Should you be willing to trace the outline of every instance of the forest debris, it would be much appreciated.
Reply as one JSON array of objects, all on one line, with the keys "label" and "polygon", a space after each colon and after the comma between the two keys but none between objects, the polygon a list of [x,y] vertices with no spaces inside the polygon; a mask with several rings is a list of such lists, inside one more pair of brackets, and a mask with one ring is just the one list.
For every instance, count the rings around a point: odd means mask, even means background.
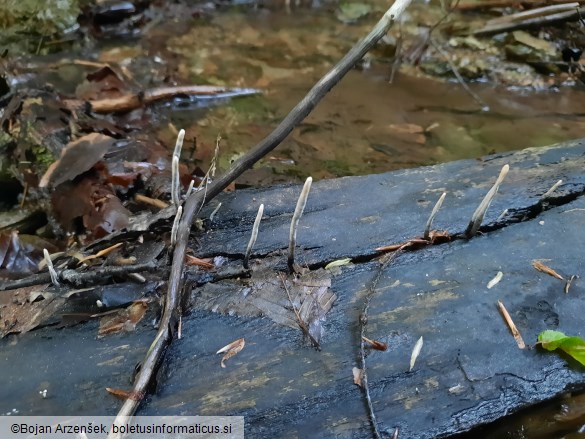
[{"label": "forest debris", "polygon": [[136,326],[143,318],[148,308],[148,303],[144,300],[140,300],[135,302],[125,309],[118,310],[112,315],[107,315],[101,318],[98,334],[98,338],[104,337],[105,335],[114,334],[124,331],[125,332],[130,332],[135,330]]},{"label": "forest debris", "polygon": [[50,242],[44,239],[31,235],[21,235],[15,230],[11,230],[13,231],[0,233],[0,268],[6,269],[12,274],[27,274],[38,271],[39,264],[43,259],[43,249],[47,249],[51,253],[57,252],[58,248]]},{"label": "forest debris", "polygon": [[64,304],[67,299],[51,294],[45,293],[44,290],[50,284],[44,284],[40,285],[20,288],[9,293],[3,293],[5,299],[0,300],[0,313],[2,317],[0,320],[0,337],[4,337],[11,333],[25,333],[47,322]]},{"label": "forest debris", "polygon": [[423,336],[421,336],[416,343],[411,354],[411,356],[409,368],[409,372],[413,370],[416,361],[422,349],[423,345]]},{"label": "forest debris", "polygon": [[136,401],[140,401],[144,396],[145,395],[139,395],[134,392],[125,390],[107,387],[106,386],[106,391],[111,394],[121,399],[128,399]]},{"label": "forest debris", "polygon": [[481,36],[491,35],[506,32],[533,27],[541,27],[558,22],[566,21],[578,18],[580,11],[578,2],[550,5],[538,8],[528,10],[505,16],[495,18],[485,23],[484,27],[471,32],[472,35]]},{"label": "forest debris", "polygon": [[532,261],[532,265],[536,270],[549,275],[563,281],[565,280],[563,276],[562,276],[553,269],[545,265],[541,262],[537,260]]},{"label": "forest debris", "polygon": [[[124,228],[129,225],[130,212],[124,206],[110,185],[104,184],[95,178],[87,177],[75,184],[67,182],[59,185],[51,196],[51,200],[55,217],[67,231],[75,230],[81,217],[84,228],[96,239]],[[155,217],[151,213],[149,217]]]},{"label": "forest debris", "polygon": [[572,282],[579,276],[573,275],[566,281],[566,282],[564,290],[564,293],[567,294],[569,293],[569,290],[572,285]]},{"label": "forest debris", "polygon": [[[116,249],[122,246],[124,242],[120,242],[99,251],[96,254],[82,257],[78,260],[78,265],[80,265],[88,261],[102,257],[107,255]],[[124,265],[128,265],[130,264],[126,264]]]},{"label": "forest debris", "polygon": [[96,133],[91,133],[69,143],[62,149],[60,158],[51,164],[41,179],[38,187],[56,186],[66,181],[70,180],[92,168],[105,154],[114,143],[115,139],[105,135]]},{"label": "forest debris", "polygon": [[[323,325],[330,310],[337,297],[331,290],[331,271],[322,269],[311,271],[300,276],[288,277],[274,271],[265,269],[253,270],[251,278],[245,287],[240,287],[238,292],[234,294],[234,284],[230,282],[219,282],[195,289],[195,307],[225,314],[253,317],[262,315],[279,324],[295,329],[299,328],[299,322],[294,309],[298,312],[300,319],[316,342],[320,342],[324,332]],[[291,307],[291,300],[295,308]]]},{"label": "forest debris", "polygon": [[148,197],[141,194],[136,194],[134,198],[136,202],[138,202],[150,205],[160,209],[163,209],[169,206],[168,203],[158,199]]},{"label": "forest debris", "polygon": [[499,283],[503,277],[503,273],[500,271],[498,271],[496,275],[493,279],[488,282],[487,287],[489,289],[490,289]]},{"label": "forest debris", "polygon": [[498,307],[505,321],[516,341],[519,348],[524,349],[526,345],[520,333],[503,303],[501,301],[497,301]]},{"label": "forest debris", "polygon": [[337,267],[343,266],[351,263],[351,258],[342,258],[344,259],[339,259],[328,263],[324,268],[327,270]]},{"label": "forest debris", "polygon": [[238,353],[244,348],[245,344],[245,338],[240,338],[223,347],[215,353],[218,354],[225,353],[221,361],[221,367],[225,369],[225,361],[226,361]]},{"label": "forest debris", "polygon": [[215,266],[211,261],[213,260],[209,258],[203,259],[190,255],[186,255],[185,260],[186,265],[197,266],[201,267],[202,268],[210,270],[215,268]]},{"label": "forest debris", "polygon": [[414,238],[402,243],[398,244],[393,244],[376,248],[375,251],[382,252],[388,252],[401,251],[407,249],[415,249],[429,245],[434,245],[450,241],[452,236],[447,231],[443,231],[431,230],[429,233],[429,239],[421,238]]},{"label": "forest debris", "polygon": [[290,294],[289,290],[286,284],[286,280],[284,278],[281,273],[281,279],[283,286],[285,290],[291,306],[295,315],[297,323],[300,328],[305,336],[309,338],[313,346],[318,350],[320,350],[320,343],[316,336],[320,336],[322,334],[318,333],[312,334],[310,329],[306,322],[303,318],[300,313],[297,309]]},{"label": "forest debris", "polygon": [[386,351],[388,348],[388,344],[386,343],[375,340],[372,340],[364,336],[362,336],[362,340],[364,341],[373,349],[381,351]]},{"label": "forest debris", "polygon": [[363,387],[363,382],[362,384],[363,376],[363,370],[353,366],[352,370],[353,376],[353,380],[354,384],[359,385],[357,386]]}]

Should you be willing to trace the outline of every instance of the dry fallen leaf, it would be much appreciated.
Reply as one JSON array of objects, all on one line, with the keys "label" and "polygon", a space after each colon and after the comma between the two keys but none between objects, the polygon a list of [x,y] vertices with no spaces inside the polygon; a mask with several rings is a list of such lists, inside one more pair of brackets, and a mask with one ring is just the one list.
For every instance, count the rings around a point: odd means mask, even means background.
[{"label": "dry fallen leaf", "polygon": [[90,169],[99,161],[114,143],[115,139],[102,134],[92,133],[71,142],[65,146],[61,152],[61,156],[52,164],[49,167],[41,179],[39,187],[46,187],[50,184],[56,186],[66,181],[71,180],[77,176]]},{"label": "dry fallen leaf", "polygon": [[125,309],[115,310],[114,314],[108,314],[101,318],[100,323],[100,327],[98,333],[98,338],[102,337],[109,334],[113,334],[125,331],[129,332],[134,330],[137,324],[144,316],[148,308],[148,304],[144,300],[140,300],[133,303]]},{"label": "dry fallen leaf", "polygon": [[385,351],[388,349],[388,344],[376,340],[372,340],[364,336],[362,336],[362,340],[368,344],[371,348],[376,350]]},{"label": "dry fallen leaf", "polygon": [[240,338],[225,346],[216,352],[216,354],[225,353],[221,361],[221,367],[224,368],[226,367],[224,362],[238,353],[244,348],[245,344],[245,338]]},{"label": "dry fallen leaf", "polygon": [[352,369],[354,384],[358,385],[358,386],[362,387],[363,371],[363,370],[356,367],[353,367]]}]

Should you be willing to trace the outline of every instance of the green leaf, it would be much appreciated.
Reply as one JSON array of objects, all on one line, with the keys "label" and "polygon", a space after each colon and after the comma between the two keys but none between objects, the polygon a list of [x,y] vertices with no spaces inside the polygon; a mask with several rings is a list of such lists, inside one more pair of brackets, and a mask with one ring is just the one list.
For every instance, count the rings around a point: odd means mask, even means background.
[{"label": "green leaf", "polygon": [[538,337],[538,341],[544,349],[551,351],[558,349],[563,351],[585,366],[585,341],[583,338],[576,336],[566,336],[563,332],[548,330],[544,330]]}]

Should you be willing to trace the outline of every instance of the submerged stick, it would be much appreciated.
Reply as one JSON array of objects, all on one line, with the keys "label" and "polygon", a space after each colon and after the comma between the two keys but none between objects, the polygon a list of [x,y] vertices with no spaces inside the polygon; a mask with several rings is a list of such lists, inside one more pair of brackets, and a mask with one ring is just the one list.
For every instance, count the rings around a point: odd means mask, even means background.
[{"label": "submerged stick", "polygon": [[[134,394],[140,395],[145,394],[151,378],[162,358],[167,346],[172,340],[170,327],[177,319],[178,307],[184,260],[187,246],[188,237],[194,216],[206,202],[208,202],[220,193],[234,180],[282,142],[292,131],[315,107],[318,103],[388,31],[413,0],[396,0],[366,37],[359,42],[327,73],[323,76],[272,132],[251,150],[235,162],[229,171],[222,175],[209,185],[208,190],[191,193],[184,205],[183,216],[178,229],[176,245],[174,251],[164,310],[159,326],[159,331],[144,360],[134,385]],[[118,414],[120,420],[124,416],[132,416],[138,407],[142,399],[126,399]]]},{"label": "submerged stick", "polygon": [[308,177],[306,180],[298,200],[296,206],[291,222],[289,234],[288,263],[289,271],[293,272],[294,258],[294,254],[296,243],[296,237],[298,226],[299,221],[303,213],[308,197],[312,182],[312,177]]},{"label": "submerged stick", "polygon": [[428,240],[430,236],[431,226],[432,228],[432,223],[438,211],[441,207],[446,196],[446,193],[444,192],[439,199],[435,205],[427,222],[425,229],[424,235],[424,239]]},{"label": "submerged stick", "polygon": [[469,238],[473,237],[479,229],[483,220],[487,210],[509,170],[509,165],[507,164],[503,166],[503,167],[496,181],[493,186],[486,195],[474,213],[465,232],[465,236]]},{"label": "submerged stick", "polygon": [[251,235],[246,251],[243,262],[244,269],[249,269],[249,260],[252,250],[257,238],[259,226],[263,215],[264,208],[264,204],[260,204],[253,226]]}]

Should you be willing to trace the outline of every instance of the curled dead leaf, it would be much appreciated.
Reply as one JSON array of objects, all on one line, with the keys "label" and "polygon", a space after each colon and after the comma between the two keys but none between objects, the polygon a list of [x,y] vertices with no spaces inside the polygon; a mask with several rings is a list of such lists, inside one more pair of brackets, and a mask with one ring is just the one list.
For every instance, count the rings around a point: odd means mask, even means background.
[{"label": "curled dead leaf", "polygon": [[225,346],[216,352],[216,354],[225,353],[221,361],[221,367],[224,368],[226,367],[224,362],[238,353],[244,348],[245,344],[245,338],[240,338]]}]

